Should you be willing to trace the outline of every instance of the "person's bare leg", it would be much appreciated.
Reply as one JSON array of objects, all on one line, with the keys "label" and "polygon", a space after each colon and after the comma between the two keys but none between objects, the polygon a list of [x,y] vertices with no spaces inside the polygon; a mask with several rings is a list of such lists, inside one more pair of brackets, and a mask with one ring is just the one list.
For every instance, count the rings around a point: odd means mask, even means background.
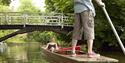
[{"label": "person's bare leg", "polygon": [[72,40],[72,54],[73,52],[72,56],[75,56],[76,55],[75,48],[77,44],[77,40],[73,39]]},{"label": "person's bare leg", "polygon": [[88,57],[93,58],[100,57],[100,54],[97,54],[93,52],[93,39],[89,39],[88,41],[87,39],[88,47]]},{"label": "person's bare leg", "polygon": [[52,53],[54,52],[55,48],[54,47],[50,47],[52,48],[50,49]]},{"label": "person's bare leg", "polygon": [[88,41],[87,39],[88,49],[88,53],[92,53],[93,52],[92,48],[93,50],[93,39],[89,39]]}]

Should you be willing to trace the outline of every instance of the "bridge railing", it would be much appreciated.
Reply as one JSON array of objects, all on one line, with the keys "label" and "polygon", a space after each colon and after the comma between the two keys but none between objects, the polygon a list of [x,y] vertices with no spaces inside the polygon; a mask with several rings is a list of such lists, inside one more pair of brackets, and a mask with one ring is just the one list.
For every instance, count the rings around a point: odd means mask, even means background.
[{"label": "bridge railing", "polygon": [[69,13],[65,14],[59,13],[28,13],[14,12],[0,12],[0,25],[53,25],[57,26],[55,25],[66,26],[72,26],[74,21],[74,15]]}]

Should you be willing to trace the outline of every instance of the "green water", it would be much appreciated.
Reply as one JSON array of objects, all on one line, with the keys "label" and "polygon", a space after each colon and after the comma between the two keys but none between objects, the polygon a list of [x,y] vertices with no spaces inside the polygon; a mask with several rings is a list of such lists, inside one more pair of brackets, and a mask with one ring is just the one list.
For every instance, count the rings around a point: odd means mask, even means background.
[{"label": "green water", "polygon": [[42,56],[42,52],[40,51],[40,47],[38,43],[32,43],[28,44],[12,44],[8,45],[6,49],[0,53],[0,63],[50,63],[46,61]]},{"label": "green water", "polygon": [[[41,52],[39,43],[30,43],[26,44],[9,44],[4,48],[0,47],[0,63],[49,63],[49,62],[45,60],[43,56],[44,54]],[[122,54],[122,52],[109,52],[105,51],[107,52],[101,52],[101,54],[107,56],[115,58],[119,60],[119,63],[125,63],[125,55]]]},{"label": "green water", "polygon": [[113,58],[118,59],[120,61],[117,63],[125,63],[125,56],[122,51],[106,51],[104,52],[100,52],[101,54],[102,55]]}]

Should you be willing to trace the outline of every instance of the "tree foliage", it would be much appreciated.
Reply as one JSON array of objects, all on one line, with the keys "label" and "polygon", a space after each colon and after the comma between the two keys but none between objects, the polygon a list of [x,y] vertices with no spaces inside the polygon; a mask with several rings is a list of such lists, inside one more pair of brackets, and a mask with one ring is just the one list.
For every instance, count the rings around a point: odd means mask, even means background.
[{"label": "tree foliage", "polygon": [[70,41],[71,41],[70,36],[66,36],[65,34],[61,34],[50,31],[35,31],[27,34],[27,38],[24,40],[27,42],[41,42],[42,44],[46,44],[51,41],[51,38],[54,37],[56,38],[56,42],[60,45],[62,46],[66,46],[70,44],[71,46]]},{"label": "tree foliage", "polygon": [[0,12],[6,12],[10,11],[9,8],[9,6],[1,5],[0,6]]},{"label": "tree foliage", "polygon": [[[97,43],[95,43],[97,47],[99,47],[103,46],[104,43],[108,43],[109,46],[118,46],[117,41],[106,18],[102,10],[94,1],[95,0],[93,0],[95,8],[96,8],[95,26],[95,34],[96,38],[95,41]],[[125,0],[104,0],[105,5],[106,3],[106,8],[118,32],[120,37],[125,44],[125,17],[124,19],[125,15],[125,3],[124,5]],[[46,11],[48,12],[65,13],[74,13],[74,5],[73,0],[45,0],[46,6]],[[28,37],[28,39],[30,39],[34,41],[42,42],[46,42],[45,43],[49,41],[51,36],[49,33],[50,32],[32,32],[27,35]],[[19,11],[22,12],[39,12],[39,9],[38,9],[32,5],[32,4],[31,0],[21,0],[21,3],[24,3],[20,6]],[[9,11],[7,6],[4,5],[9,5],[10,0],[0,0],[0,11]],[[67,35],[61,34],[59,35],[57,35],[57,39],[61,41],[63,41],[70,42],[71,38],[71,36],[69,37],[65,36]],[[4,32],[2,31],[0,31],[0,32]],[[51,34],[54,35],[56,34]]]},{"label": "tree foliage", "polygon": [[[115,37],[109,24],[108,23],[108,22],[102,10],[94,1],[94,0],[93,1],[94,5],[96,9],[95,25],[95,31],[96,35],[95,33],[96,38],[95,40],[97,45],[98,43],[97,47],[101,47],[104,43],[108,43],[109,46],[115,46],[119,45],[117,43],[117,41]],[[125,43],[125,17],[124,19],[125,15],[125,3],[124,5],[125,0],[103,0],[106,5],[106,8],[109,14],[109,15],[111,18],[115,26],[115,27],[117,30],[120,36],[121,37],[123,42]],[[48,10],[50,12],[61,12],[68,13],[66,12],[73,13],[74,9],[73,11],[73,0],[46,0],[46,10]]]},{"label": "tree foliage", "polygon": [[11,0],[0,0],[0,5],[9,5],[9,4]]},{"label": "tree foliage", "polygon": [[9,8],[9,6],[8,6],[10,2],[10,0],[0,0],[0,12],[5,12],[10,11]]},{"label": "tree foliage", "polygon": [[31,13],[35,12],[39,12],[41,11],[32,4],[32,0],[21,0],[21,4],[18,10],[20,12],[26,12],[30,13],[31,11]]},{"label": "tree foliage", "polygon": [[35,31],[27,34],[27,38],[30,38],[25,40],[29,42],[33,41],[37,42],[35,41],[40,42],[44,44],[45,44],[49,42],[50,42],[52,37],[56,36],[56,34],[50,31],[49,32],[47,31]]},{"label": "tree foliage", "polygon": [[[109,46],[118,46],[118,45],[115,35],[114,35],[110,26],[104,14],[101,9],[102,8],[97,7],[97,5],[95,5],[96,7],[96,11],[97,13],[95,21],[96,27],[95,25],[96,37],[97,39],[96,40],[98,44],[101,44],[100,46],[104,45],[103,44],[104,43],[108,43]],[[125,31],[125,17],[124,19],[125,15],[125,9],[124,11],[125,7],[125,4],[121,3],[124,2],[125,2],[124,0],[116,0],[118,1],[110,0],[104,0],[105,4],[106,4],[106,8],[109,14],[109,16],[110,16],[113,23],[115,27],[118,32],[118,33],[121,38],[123,42],[124,44],[125,42],[123,41],[125,41],[124,39],[125,37],[124,31],[125,33],[124,29]]]},{"label": "tree foliage", "polygon": [[53,12],[51,11],[56,12],[63,13],[61,12],[68,13],[72,13],[73,11],[73,0],[45,0],[46,5],[46,9],[49,13],[50,11]]}]

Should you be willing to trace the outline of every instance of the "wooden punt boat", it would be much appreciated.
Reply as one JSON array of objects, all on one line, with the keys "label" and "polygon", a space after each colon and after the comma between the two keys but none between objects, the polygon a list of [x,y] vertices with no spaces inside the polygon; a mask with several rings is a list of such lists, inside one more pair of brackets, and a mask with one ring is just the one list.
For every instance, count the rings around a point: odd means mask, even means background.
[{"label": "wooden punt boat", "polygon": [[43,54],[44,52],[44,58],[45,58],[51,63],[116,63],[119,61],[117,59],[109,58],[110,57],[101,56],[97,58],[88,58],[87,55],[82,52],[76,52],[79,54],[77,56],[73,57],[70,55],[70,51],[63,51],[63,53],[59,53],[59,52],[52,53],[51,51],[47,50],[42,47],[41,48]]}]

